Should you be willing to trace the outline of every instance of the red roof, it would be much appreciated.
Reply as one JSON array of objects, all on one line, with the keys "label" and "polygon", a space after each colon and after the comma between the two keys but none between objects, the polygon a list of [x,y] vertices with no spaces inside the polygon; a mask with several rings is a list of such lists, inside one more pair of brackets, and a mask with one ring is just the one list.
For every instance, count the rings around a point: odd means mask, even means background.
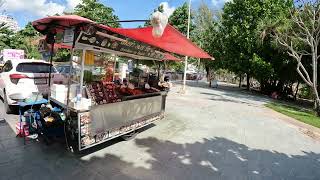
[{"label": "red roof", "polygon": [[35,29],[43,34],[46,34],[49,27],[50,28],[52,26],[60,26],[60,28],[66,28],[79,25],[82,24],[86,24],[95,23],[91,20],[80,16],[74,15],[66,15],[64,16],[52,16],[43,18],[32,22],[32,24]]},{"label": "red roof", "polygon": [[165,60],[174,61],[180,61],[182,60],[168,53],[166,53],[165,56],[164,60],[165,58]]},{"label": "red roof", "polygon": [[129,29],[125,28],[112,28],[104,25],[100,25],[88,19],[79,16],[73,15],[69,15],[65,16],[52,16],[37,20],[32,23],[36,30],[44,34],[46,34],[49,28],[53,28],[60,29],[66,28],[74,26],[81,26],[89,24],[92,24],[96,26],[113,32],[130,38],[137,41],[142,42],[161,49],[170,53],[174,53],[180,55],[198,58],[202,58],[211,59],[212,57],[188,39],[185,36],[170,25],[167,25],[163,34],[161,38],[156,38],[152,36],[152,27],[136,28]]}]

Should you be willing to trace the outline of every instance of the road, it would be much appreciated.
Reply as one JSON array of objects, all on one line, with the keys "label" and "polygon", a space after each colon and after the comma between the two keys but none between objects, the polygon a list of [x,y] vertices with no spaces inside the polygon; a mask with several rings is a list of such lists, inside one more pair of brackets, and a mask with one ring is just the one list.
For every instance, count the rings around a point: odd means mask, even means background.
[{"label": "road", "polygon": [[115,140],[90,151],[77,155],[65,151],[64,146],[58,143],[48,146],[40,142],[29,142],[24,147],[20,139],[14,138],[14,134],[10,127],[17,120],[17,116],[6,116],[7,123],[0,123],[0,170],[1,180],[10,179],[83,179],[87,180],[100,179],[132,179],[136,180],[140,179],[197,180],[215,179],[230,180],[264,179],[269,180],[292,180],[299,179],[316,180],[320,179],[320,142],[302,133],[299,128],[287,123],[276,113],[262,106],[270,99],[245,93],[234,88],[226,88],[210,89],[203,87],[192,87],[196,84],[187,87],[187,94],[183,95],[177,93],[179,85],[175,86],[168,97],[166,118],[138,134],[136,138],[130,141]]}]

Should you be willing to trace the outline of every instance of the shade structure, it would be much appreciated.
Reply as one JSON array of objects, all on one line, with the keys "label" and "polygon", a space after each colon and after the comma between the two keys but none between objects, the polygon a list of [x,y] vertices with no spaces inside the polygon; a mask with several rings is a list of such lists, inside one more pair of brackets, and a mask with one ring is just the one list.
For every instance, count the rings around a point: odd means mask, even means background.
[{"label": "shade structure", "polygon": [[167,61],[180,61],[182,60],[168,53],[166,53],[165,56],[164,60],[165,59]]},{"label": "shade structure", "polygon": [[96,23],[86,18],[74,15],[67,15],[65,16],[52,16],[40,19],[33,22],[32,24],[34,28],[43,34],[45,34],[53,30],[58,31],[65,28],[75,27],[75,26],[79,27],[83,26],[90,25],[113,32],[114,33],[127,37],[136,41],[141,42],[170,53],[174,53],[179,55],[192,57],[199,58],[209,59],[213,59],[212,57],[188,39],[181,33],[173,27],[171,25],[167,25],[161,38],[153,37],[152,32],[153,27],[135,28],[114,28]]},{"label": "shade structure", "polygon": [[91,20],[80,16],[74,15],[65,15],[63,16],[52,16],[43,18],[32,22],[33,27],[38,31],[43,34],[47,34],[50,29],[54,29],[56,30],[73,27],[76,26],[90,24],[94,24],[95,22]]},{"label": "shade structure", "polygon": [[172,26],[171,25],[167,25],[161,38],[157,38],[152,36],[152,27],[136,28],[132,28],[128,29],[124,28],[114,28],[103,26],[105,28],[122,35],[144,43],[149,44],[153,46],[164,50],[168,52],[174,53],[179,55],[193,57],[197,58],[212,59],[212,57],[188,39],[181,33]]}]

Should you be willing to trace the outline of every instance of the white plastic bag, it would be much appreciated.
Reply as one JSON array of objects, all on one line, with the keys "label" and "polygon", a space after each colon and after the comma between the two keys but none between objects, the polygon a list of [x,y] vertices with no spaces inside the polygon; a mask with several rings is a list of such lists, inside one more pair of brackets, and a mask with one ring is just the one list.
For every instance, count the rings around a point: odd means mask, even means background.
[{"label": "white plastic bag", "polygon": [[150,20],[151,21],[151,25],[153,26],[152,34],[153,36],[158,38],[162,36],[165,28],[168,22],[168,18],[167,15],[158,11],[157,11],[153,13]]}]

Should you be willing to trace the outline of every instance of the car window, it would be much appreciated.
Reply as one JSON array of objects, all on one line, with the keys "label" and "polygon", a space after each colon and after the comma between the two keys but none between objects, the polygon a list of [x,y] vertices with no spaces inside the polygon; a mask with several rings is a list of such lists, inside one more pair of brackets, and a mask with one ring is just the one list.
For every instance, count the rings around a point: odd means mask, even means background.
[{"label": "car window", "polygon": [[58,66],[57,69],[59,73],[68,74],[70,71],[70,66]]},{"label": "car window", "polygon": [[12,70],[13,69],[11,61],[7,61],[4,66],[3,68],[3,72],[8,72]]},{"label": "car window", "polygon": [[[29,73],[49,73],[50,71],[50,66],[52,66],[52,65],[45,63],[38,63],[32,62],[34,63],[21,63],[16,67],[16,71],[18,72]],[[53,66],[51,72],[55,73],[56,71],[56,70]]]},{"label": "car window", "polygon": [[62,68],[60,67],[56,67],[57,72],[59,72],[59,74],[62,70]]},{"label": "car window", "polygon": [[64,73],[69,73],[70,71],[70,66],[66,66],[68,67],[64,67]]}]

